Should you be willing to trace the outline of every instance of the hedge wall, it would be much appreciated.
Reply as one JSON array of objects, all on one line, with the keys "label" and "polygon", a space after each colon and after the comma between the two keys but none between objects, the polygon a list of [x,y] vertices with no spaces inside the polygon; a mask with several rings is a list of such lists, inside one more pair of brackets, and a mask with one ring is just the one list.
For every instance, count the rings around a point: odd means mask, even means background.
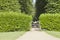
[{"label": "hedge wall", "polygon": [[42,14],[40,17],[40,21],[42,29],[50,30],[51,32],[51,30],[54,31],[60,31],[60,14]]},{"label": "hedge wall", "polygon": [[15,12],[0,12],[0,32],[4,32],[15,31],[26,31],[30,30],[30,26],[29,26],[32,19],[31,16],[25,15],[26,14],[22,14]]},{"label": "hedge wall", "polygon": [[0,11],[20,11],[20,5],[18,0],[0,0]]}]

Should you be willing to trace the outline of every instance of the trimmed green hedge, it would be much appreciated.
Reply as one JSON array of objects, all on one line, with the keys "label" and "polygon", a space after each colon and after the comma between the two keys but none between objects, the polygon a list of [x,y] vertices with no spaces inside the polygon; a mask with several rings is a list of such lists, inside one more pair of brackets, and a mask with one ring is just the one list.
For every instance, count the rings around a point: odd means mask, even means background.
[{"label": "trimmed green hedge", "polygon": [[29,26],[32,19],[32,17],[27,15],[15,12],[0,12],[0,32],[4,32],[15,31],[26,31],[30,30],[30,26]]},{"label": "trimmed green hedge", "polygon": [[42,14],[40,17],[40,22],[42,29],[50,30],[51,32],[51,30],[54,31],[60,31],[60,14]]}]

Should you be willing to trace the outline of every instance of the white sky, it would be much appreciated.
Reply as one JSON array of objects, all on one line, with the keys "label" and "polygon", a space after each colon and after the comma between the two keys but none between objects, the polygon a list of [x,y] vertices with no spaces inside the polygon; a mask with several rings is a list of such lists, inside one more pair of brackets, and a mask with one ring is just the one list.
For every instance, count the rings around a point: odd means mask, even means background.
[{"label": "white sky", "polygon": [[35,6],[35,4],[36,0],[33,0],[33,6]]},{"label": "white sky", "polygon": [[35,4],[36,0],[33,0],[33,4]]}]

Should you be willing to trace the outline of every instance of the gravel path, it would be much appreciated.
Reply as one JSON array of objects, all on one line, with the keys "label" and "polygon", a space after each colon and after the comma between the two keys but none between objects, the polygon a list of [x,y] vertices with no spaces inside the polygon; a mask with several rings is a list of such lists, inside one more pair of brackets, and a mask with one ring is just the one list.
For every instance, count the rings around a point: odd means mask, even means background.
[{"label": "gravel path", "polygon": [[46,33],[42,31],[30,31],[28,32],[27,32],[22,36],[17,39],[18,40],[60,40],[60,39],[47,34],[48,33]]}]

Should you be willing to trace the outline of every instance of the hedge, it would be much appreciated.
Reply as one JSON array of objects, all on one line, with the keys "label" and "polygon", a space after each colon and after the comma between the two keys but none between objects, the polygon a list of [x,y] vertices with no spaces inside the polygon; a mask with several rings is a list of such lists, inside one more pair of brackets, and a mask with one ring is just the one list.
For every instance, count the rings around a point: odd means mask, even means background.
[{"label": "hedge", "polygon": [[23,14],[15,12],[0,12],[0,32],[4,32],[17,31],[26,31],[30,30],[30,23],[32,19],[31,16],[30,16]]},{"label": "hedge", "polygon": [[42,29],[44,29],[52,31],[60,31],[60,14],[42,14],[40,17],[40,22]]}]

